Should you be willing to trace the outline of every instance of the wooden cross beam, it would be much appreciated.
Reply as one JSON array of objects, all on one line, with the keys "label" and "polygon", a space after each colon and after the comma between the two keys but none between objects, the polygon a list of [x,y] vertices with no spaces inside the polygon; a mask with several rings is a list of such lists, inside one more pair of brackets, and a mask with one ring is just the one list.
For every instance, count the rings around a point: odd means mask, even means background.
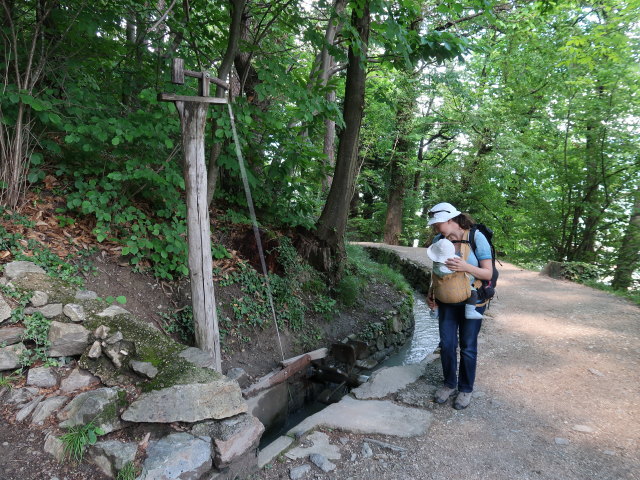
[{"label": "wooden cross beam", "polygon": [[227,104],[226,98],[209,97],[210,82],[228,89],[229,85],[205,72],[195,72],[184,69],[183,59],[175,58],[172,65],[172,82],[176,84],[184,84],[184,76],[197,78],[199,85],[199,96],[191,96],[160,93],[157,99],[161,101],[173,101],[180,115],[184,158],[184,171],[187,205],[188,239],[188,260],[191,286],[195,336],[197,346],[210,354],[217,371],[221,373],[221,355],[212,270],[211,235],[208,203],[207,198],[207,172],[204,151],[205,146],[204,137],[208,104]]},{"label": "wooden cross beam", "polygon": [[199,87],[199,96],[190,96],[161,93],[157,96],[159,101],[176,101],[221,104],[227,103],[226,99],[215,97],[209,97],[210,84],[213,83],[229,91],[229,84],[220,79],[212,76],[207,72],[197,72],[184,69],[184,60],[180,58],[174,58],[172,61],[172,84],[184,85],[186,76],[198,79]]}]

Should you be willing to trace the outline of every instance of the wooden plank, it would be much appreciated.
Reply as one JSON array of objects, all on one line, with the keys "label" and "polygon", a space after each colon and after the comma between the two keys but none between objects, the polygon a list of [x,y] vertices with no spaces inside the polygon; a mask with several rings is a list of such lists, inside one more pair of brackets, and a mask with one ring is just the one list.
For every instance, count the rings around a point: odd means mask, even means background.
[{"label": "wooden plank", "polygon": [[263,377],[255,383],[248,387],[242,391],[244,397],[248,398],[268,388],[283,382],[310,364],[311,360],[308,354],[304,354],[293,363],[281,370],[273,372]]},{"label": "wooden plank", "polygon": [[184,60],[181,58],[173,58],[172,63],[172,83],[181,85],[184,84]]},{"label": "wooden plank", "polygon": [[322,348],[315,350],[302,355],[301,355],[287,359],[280,362],[280,366],[286,367],[301,358],[305,355],[309,356],[311,361],[320,359],[325,358],[328,354],[328,348]]},{"label": "wooden plank", "polygon": [[184,75],[194,78],[203,78],[203,75],[206,75],[209,81],[210,82],[215,84],[227,90],[231,89],[230,88],[229,84],[220,79],[216,77],[209,76],[208,73],[203,74],[203,72],[197,72],[188,70],[184,70]]},{"label": "wooden plank", "polygon": [[172,101],[193,102],[215,104],[226,104],[227,100],[224,98],[211,97],[193,96],[180,95],[165,93],[159,93],[157,99],[160,101]]}]

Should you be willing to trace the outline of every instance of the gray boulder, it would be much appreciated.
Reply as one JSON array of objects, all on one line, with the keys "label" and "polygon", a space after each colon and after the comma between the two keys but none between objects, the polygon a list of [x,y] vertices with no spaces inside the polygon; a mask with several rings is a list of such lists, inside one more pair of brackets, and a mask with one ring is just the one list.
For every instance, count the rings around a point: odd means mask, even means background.
[{"label": "gray boulder", "polygon": [[33,315],[34,313],[38,313],[42,314],[46,318],[51,319],[62,315],[63,311],[63,307],[61,303],[55,303],[53,304],[48,304],[41,307],[33,308],[35,307],[29,307],[25,308],[24,313],[27,315]]},{"label": "gray boulder", "polygon": [[44,397],[44,395],[39,395],[33,399],[26,405],[21,408],[16,415],[16,421],[21,422],[27,418],[31,414],[41,401]]},{"label": "gray boulder", "polygon": [[98,297],[97,293],[93,291],[87,290],[78,290],[75,294],[75,299],[79,301],[85,301],[96,300]]},{"label": "gray boulder", "polygon": [[107,433],[120,429],[123,425],[118,416],[119,389],[113,388],[100,388],[95,390],[84,392],[75,397],[57,416],[61,427],[70,427],[78,425],[85,425],[91,422],[97,427],[101,428]]},{"label": "gray boulder", "polygon": [[45,270],[35,264],[35,263],[27,261],[15,261],[9,263],[5,265],[4,274],[10,281],[26,273],[39,273],[43,274],[46,273]]},{"label": "gray boulder", "polygon": [[115,478],[120,470],[128,463],[134,461],[137,451],[137,444],[132,442],[123,442],[115,440],[97,442],[90,450],[88,456],[90,461],[96,464],[108,477]]},{"label": "gray boulder", "polygon": [[90,331],[80,325],[57,322],[55,321],[51,323],[48,339],[51,345],[47,356],[57,357],[81,355],[88,346]]},{"label": "gray boulder", "polygon": [[11,318],[12,310],[10,306],[6,301],[2,295],[1,293],[0,295],[0,323],[1,323],[10,318]]},{"label": "gray boulder", "polygon": [[76,368],[69,375],[61,381],[61,391],[66,393],[97,384],[99,383],[99,379],[88,371]]},{"label": "gray boulder", "polygon": [[26,351],[25,346],[21,343],[17,343],[19,344],[11,345],[6,347],[0,348],[0,371],[9,370],[13,370],[17,368],[21,365],[20,360],[21,355]]},{"label": "gray boulder", "polygon": [[253,466],[251,470],[256,471],[258,467],[255,452],[265,428],[257,418],[249,414],[242,414],[235,417],[218,421],[207,421],[192,427],[192,434],[200,436],[208,436],[212,438],[214,453],[214,462],[217,468],[224,468],[249,452],[249,458],[253,459]]},{"label": "gray boulder", "polygon": [[50,417],[53,413],[62,407],[67,401],[69,397],[63,396],[53,396],[55,397],[50,397],[40,402],[36,407],[33,412],[31,423],[38,425],[42,425],[46,419]]},{"label": "gray boulder", "polygon": [[205,383],[177,385],[143,394],[131,404],[127,410],[122,414],[122,419],[133,422],[171,423],[176,421],[187,422],[195,422],[207,419],[217,419],[228,418],[247,411],[247,405],[243,398],[238,384],[222,376],[218,379]]},{"label": "gray boulder", "polygon": [[25,332],[25,328],[19,327],[4,327],[0,329],[0,345],[13,345],[21,341],[23,333]]},{"label": "gray boulder", "polygon": [[158,373],[158,369],[153,366],[150,362],[144,362],[132,360],[129,364],[133,371],[138,374],[150,379],[155,378]]},{"label": "gray boulder", "polygon": [[27,375],[27,379],[26,384],[35,386],[43,388],[48,388],[56,386],[58,384],[58,380],[51,367],[39,367],[37,368],[31,368]]},{"label": "gray boulder", "polygon": [[67,317],[73,322],[83,322],[86,318],[86,316],[83,305],[73,304],[66,304],[63,309],[63,314]]},{"label": "gray boulder", "polygon": [[30,300],[31,305],[34,307],[41,307],[47,304],[49,299],[49,295],[45,292],[41,291],[34,291],[32,296]]},{"label": "gray boulder", "polygon": [[6,396],[4,401],[9,404],[16,405],[22,405],[26,403],[31,401],[38,393],[40,389],[33,387],[25,387],[23,388],[15,388],[11,390]]},{"label": "gray boulder", "polygon": [[150,442],[147,452],[147,457],[144,463],[144,470],[141,479],[146,480],[197,480],[210,470],[212,465],[211,456],[211,443],[209,437],[198,437],[185,433],[175,433],[156,441]]}]

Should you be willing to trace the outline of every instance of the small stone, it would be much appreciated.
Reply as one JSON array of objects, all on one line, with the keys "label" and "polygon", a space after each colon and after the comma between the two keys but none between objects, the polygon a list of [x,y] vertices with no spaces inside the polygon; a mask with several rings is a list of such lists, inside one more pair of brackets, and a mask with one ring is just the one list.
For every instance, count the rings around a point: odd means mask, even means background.
[{"label": "small stone", "polygon": [[122,332],[118,331],[106,339],[106,343],[112,345],[123,340],[123,336]]},{"label": "small stone", "polygon": [[92,359],[96,359],[100,357],[102,353],[100,342],[96,340],[92,345],[87,355],[88,357]]},{"label": "small stone", "polygon": [[308,473],[311,471],[311,466],[307,464],[306,464],[298,466],[289,469],[289,478],[292,480],[298,480],[304,477]]},{"label": "small stone", "polygon": [[60,316],[63,312],[63,307],[61,303],[54,304],[48,304],[41,307],[35,308],[25,308],[25,314],[32,314],[38,312],[42,314],[45,318],[50,319]]},{"label": "small stone", "polygon": [[554,440],[557,445],[569,445],[570,443],[571,442],[567,439],[559,437],[556,437]]},{"label": "small stone", "polygon": [[10,318],[11,318],[12,310],[8,303],[5,300],[1,294],[0,296],[0,323]]},{"label": "small stone", "polygon": [[604,450],[603,452],[605,455],[614,456],[616,455],[615,451],[609,450]]},{"label": "small stone", "polygon": [[86,318],[86,314],[85,314],[83,306],[75,304],[68,304],[63,307],[63,312],[71,321],[76,322],[83,322]]},{"label": "small stone", "polygon": [[102,325],[95,330],[94,335],[96,338],[101,339],[106,339],[109,334],[110,329],[108,326]]},{"label": "small stone", "polygon": [[52,369],[48,367],[39,367],[37,368],[31,368],[28,373],[27,378],[26,384],[35,386],[43,388],[48,388],[56,386],[58,382],[58,380]]},{"label": "small stone", "polygon": [[362,448],[362,454],[363,458],[369,458],[373,456],[373,452],[370,446],[367,442],[364,442]]},{"label": "small stone", "polygon": [[39,291],[34,291],[32,296],[30,300],[31,305],[34,307],[41,307],[47,304],[49,299],[49,295],[45,292]]},{"label": "small stone", "polygon": [[61,381],[61,391],[66,393],[97,384],[101,381],[89,372],[85,370],[81,370],[77,368]]},{"label": "small stone", "polygon": [[589,368],[588,371],[594,375],[602,377],[604,376],[604,374],[596,369],[592,368]]},{"label": "small stone", "polygon": [[22,343],[17,343],[17,344],[1,348],[0,349],[0,371],[9,370],[13,370],[19,367],[21,363],[20,359],[23,353],[26,349]]},{"label": "small stone", "polygon": [[40,395],[32,400],[17,413],[16,418],[16,422],[21,422],[27,418],[31,414],[41,401],[44,397],[44,395]]},{"label": "small stone", "polygon": [[19,327],[4,327],[0,329],[0,346],[2,345],[6,346],[13,345],[20,342],[25,331],[25,328]]},{"label": "small stone", "polygon": [[150,379],[155,378],[158,372],[157,368],[154,367],[151,363],[132,360],[129,364],[134,372],[146,377]]},{"label": "small stone", "polygon": [[98,298],[98,296],[96,292],[88,290],[78,290],[75,295],[75,299],[81,301],[83,301],[94,300]]},{"label": "small stone", "polygon": [[573,428],[574,431],[585,433],[593,433],[594,431],[594,429],[593,428],[586,425],[574,425]]},{"label": "small stone", "polygon": [[321,454],[313,453],[309,455],[309,460],[313,463],[324,472],[327,473],[334,470],[337,466]]},{"label": "small stone", "polygon": [[349,442],[349,438],[347,437],[340,437],[339,440],[343,445],[345,445]]},{"label": "small stone", "polygon": [[14,261],[5,265],[4,274],[10,281],[26,273],[40,273],[44,274],[47,273],[43,269],[32,262],[26,261]]}]

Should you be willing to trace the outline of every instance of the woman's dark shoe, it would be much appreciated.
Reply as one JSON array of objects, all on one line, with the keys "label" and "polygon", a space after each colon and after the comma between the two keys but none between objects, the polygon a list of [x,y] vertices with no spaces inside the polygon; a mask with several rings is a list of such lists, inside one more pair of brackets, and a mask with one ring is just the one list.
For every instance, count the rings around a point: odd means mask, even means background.
[{"label": "woman's dark shoe", "polygon": [[439,404],[445,403],[451,396],[455,393],[456,389],[445,386],[441,386],[435,393],[434,397],[434,401]]},{"label": "woman's dark shoe", "polygon": [[454,408],[458,410],[466,409],[469,405],[472,397],[472,392],[460,392],[457,396],[454,403]]}]

